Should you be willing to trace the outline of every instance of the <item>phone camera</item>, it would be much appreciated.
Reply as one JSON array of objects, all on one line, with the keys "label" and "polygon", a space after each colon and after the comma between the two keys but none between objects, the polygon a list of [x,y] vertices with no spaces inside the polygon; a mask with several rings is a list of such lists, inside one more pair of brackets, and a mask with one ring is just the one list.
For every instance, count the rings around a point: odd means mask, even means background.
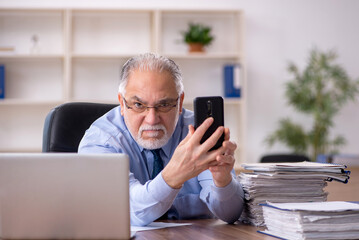
[{"label": "phone camera", "polygon": [[207,102],[207,115],[208,117],[212,117],[212,103],[209,99]]}]

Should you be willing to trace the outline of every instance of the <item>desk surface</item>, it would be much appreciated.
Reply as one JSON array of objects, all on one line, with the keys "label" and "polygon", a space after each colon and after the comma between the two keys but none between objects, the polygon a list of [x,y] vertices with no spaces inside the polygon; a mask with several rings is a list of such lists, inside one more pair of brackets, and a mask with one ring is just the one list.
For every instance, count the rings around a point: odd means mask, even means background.
[{"label": "desk surface", "polygon": [[174,240],[172,239],[181,240],[192,240],[190,239],[201,240],[238,239],[239,240],[273,240],[278,239],[257,232],[257,230],[264,228],[259,228],[252,226],[240,224],[235,224],[231,225],[224,222],[220,220],[210,219],[204,219],[206,220],[170,221],[165,222],[188,223],[192,223],[192,225],[173,227],[162,229],[147,231],[136,232],[135,240],[154,240],[152,239],[161,240]]},{"label": "desk surface", "polygon": [[359,166],[354,166],[356,167],[348,167],[348,170],[351,171],[349,182],[346,184],[334,181],[332,182],[328,182],[328,186],[324,189],[329,193],[327,201],[359,201]]}]

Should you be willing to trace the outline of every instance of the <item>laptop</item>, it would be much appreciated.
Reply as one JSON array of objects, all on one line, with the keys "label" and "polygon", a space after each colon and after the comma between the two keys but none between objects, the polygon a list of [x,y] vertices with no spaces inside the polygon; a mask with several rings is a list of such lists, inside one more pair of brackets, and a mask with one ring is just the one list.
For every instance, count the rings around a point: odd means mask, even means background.
[{"label": "laptop", "polygon": [[15,153],[0,153],[0,238],[5,239],[130,239],[129,190],[129,163],[128,156],[123,154],[88,154],[66,153],[30,153],[25,154]]}]

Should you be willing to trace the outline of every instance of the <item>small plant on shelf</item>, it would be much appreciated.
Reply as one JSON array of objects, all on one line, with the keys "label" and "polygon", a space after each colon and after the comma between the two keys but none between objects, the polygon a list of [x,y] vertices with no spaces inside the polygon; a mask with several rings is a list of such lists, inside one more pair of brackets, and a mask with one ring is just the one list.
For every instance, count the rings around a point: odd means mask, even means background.
[{"label": "small plant on shelf", "polygon": [[279,120],[279,128],[270,134],[266,139],[266,143],[270,146],[277,142],[283,143],[295,153],[304,154],[309,156],[314,162],[319,154],[332,154],[338,152],[339,147],[345,144],[345,140],[343,136],[337,136],[332,138],[330,131],[334,124],[334,118],[340,110],[342,106],[350,100],[354,100],[358,93],[359,85],[359,81],[352,81],[342,67],[334,62],[338,55],[333,51],[326,52],[321,52],[315,48],[310,52],[308,64],[302,73],[295,64],[289,63],[288,70],[293,76],[293,80],[286,84],[286,95],[289,104],[299,111],[310,116],[313,123],[311,127],[307,129],[287,118]]},{"label": "small plant on shelf", "polygon": [[182,32],[183,37],[183,41],[189,45],[189,52],[204,52],[204,47],[210,45],[214,39],[214,36],[211,35],[211,27],[200,24],[193,23],[189,23],[187,31]]}]

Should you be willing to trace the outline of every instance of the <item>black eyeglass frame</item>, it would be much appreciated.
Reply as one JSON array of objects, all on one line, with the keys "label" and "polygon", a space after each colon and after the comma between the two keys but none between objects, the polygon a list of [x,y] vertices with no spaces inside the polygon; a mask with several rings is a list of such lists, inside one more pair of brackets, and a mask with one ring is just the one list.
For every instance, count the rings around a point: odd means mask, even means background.
[{"label": "black eyeglass frame", "polygon": [[129,106],[128,103],[124,97],[122,96],[125,105],[127,109],[130,109],[137,113],[142,113],[150,109],[151,108],[155,108],[153,109],[157,112],[165,113],[170,112],[173,108],[177,107],[179,98],[179,95],[174,102],[175,102],[175,104],[166,106],[164,108],[163,105],[161,110],[161,106],[158,105],[162,105],[165,103],[160,103],[154,106],[148,106],[143,103],[140,103],[143,105],[143,109],[137,109],[132,106]]}]

